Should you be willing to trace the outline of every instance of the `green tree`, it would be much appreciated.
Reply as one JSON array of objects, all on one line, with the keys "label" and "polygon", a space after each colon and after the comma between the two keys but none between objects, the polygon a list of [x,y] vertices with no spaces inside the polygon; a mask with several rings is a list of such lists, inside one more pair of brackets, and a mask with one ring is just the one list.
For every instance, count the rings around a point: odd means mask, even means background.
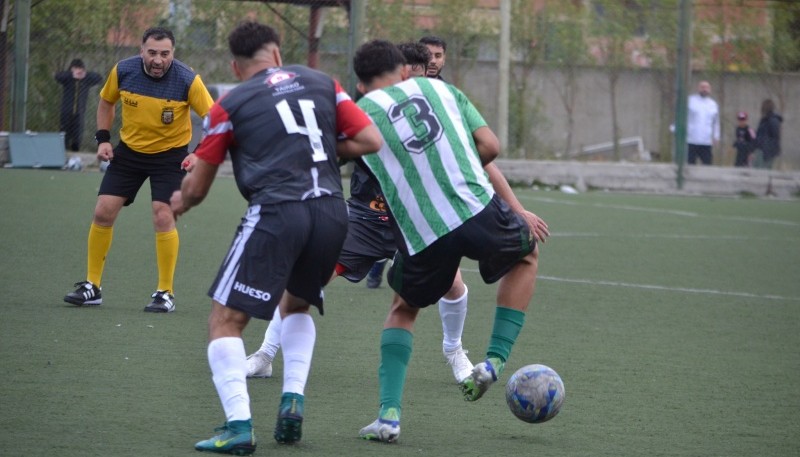
[{"label": "green tree", "polygon": [[666,162],[672,162],[673,138],[670,128],[675,118],[675,89],[676,81],[675,70],[677,63],[678,9],[678,0],[644,0],[642,3],[644,12],[643,19],[643,30],[647,37],[642,43],[641,53],[651,69],[651,74],[660,95],[659,112],[659,133],[656,157],[660,160]]},{"label": "green tree", "polygon": [[586,15],[581,5],[570,1],[562,2],[548,2],[541,12],[548,23],[546,30],[544,42],[544,65],[551,83],[555,86],[567,119],[567,129],[563,146],[560,149],[563,156],[571,155],[575,124],[575,114],[576,102],[579,90],[578,80],[579,70],[587,63],[586,44]]},{"label": "green tree", "polygon": [[418,33],[416,25],[417,17],[412,9],[404,2],[400,1],[386,2],[373,0],[367,2],[366,35],[374,39],[380,38],[394,42],[415,41],[419,38],[416,34]]},{"label": "green tree", "polygon": [[634,0],[627,0],[623,2],[616,0],[597,0],[594,5],[596,13],[595,19],[592,23],[593,42],[598,52],[597,58],[607,76],[608,81],[614,158],[617,162],[622,158],[619,144],[620,134],[617,106],[617,95],[619,79],[623,71],[632,68],[628,59],[628,47],[634,40],[643,22],[643,14],[642,5]]},{"label": "green tree", "polygon": [[[434,28],[429,32],[446,40],[447,46],[446,70],[449,81],[455,85],[461,87],[463,75],[473,66],[478,57],[481,43],[486,42],[493,44],[497,42],[498,24],[478,12],[478,0],[451,0],[435,2],[431,7],[431,11],[436,20]],[[485,40],[489,36],[493,37],[489,40]]]},{"label": "green tree", "polygon": [[548,121],[541,113],[540,101],[531,87],[535,69],[540,66],[544,57],[544,43],[550,22],[546,16],[546,10],[537,11],[532,0],[514,0],[512,4],[511,23],[511,52],[513,65],[510,77],[509,120],[509,150],[518,152],[512,155],[527,159],[540,158],[544,147],[535,132],[540,131]]}]

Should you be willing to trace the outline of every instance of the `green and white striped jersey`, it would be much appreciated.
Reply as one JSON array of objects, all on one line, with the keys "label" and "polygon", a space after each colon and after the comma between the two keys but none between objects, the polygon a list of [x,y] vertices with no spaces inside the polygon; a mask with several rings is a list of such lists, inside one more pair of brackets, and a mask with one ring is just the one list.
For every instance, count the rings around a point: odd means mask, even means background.
[{"label": "green and white striped jersey", "polygon": [[357,103],[371,118],[383,136],[384,144],[379,152],[361,157],[377,179],[391,211],[402,234],[410,255],[420,252],[435,241],[461,225],[486,207],[494,194],[494,190],[485,173],[471,133],[486,123],[467,97],[455,87],[441,81],[425,78],[413,78],[398,84],[368,93]]}]

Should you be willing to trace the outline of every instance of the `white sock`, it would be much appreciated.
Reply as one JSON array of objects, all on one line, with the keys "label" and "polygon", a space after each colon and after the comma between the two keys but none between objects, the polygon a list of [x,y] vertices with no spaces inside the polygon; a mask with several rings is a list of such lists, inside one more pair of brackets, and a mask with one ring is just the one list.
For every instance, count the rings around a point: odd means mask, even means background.
[{"label": "white sock", "polygon": [[281,341],[281,325],[282,319],[281,319],[279,307],[276,307],[273,317],[268,326],[265,332],[264,339],[258,352],[259,352],[268,357],[270,361],[274,359],[280,347]]},{"label": "white sock", "polygon": [[225,413],[227,421],[242,420],[250,420],[251,416],[246,380],[247,365],[244,344],[242,338],[232,337],[222,337],[209,342],[207,353],[213,381],[215,385]]},{"label": "white sock", "polygon": [[297,393],[303,395],[305,386],[308,378],[316,337],[316,331],[314,321],[310,314],[292,314],[284,318],[281,327],[281,343],[283,354],[284,366],[283,393]]},{"label": "white sock", "polygon": [[458,349],[462,344],[461,338],[467,313],[468,291],[465,284],[465,289],[464,293],[460,298],[453,300],[441,298],[438,303],[439,313],[442,321],[443,337],[443,351],[447,352]]}]

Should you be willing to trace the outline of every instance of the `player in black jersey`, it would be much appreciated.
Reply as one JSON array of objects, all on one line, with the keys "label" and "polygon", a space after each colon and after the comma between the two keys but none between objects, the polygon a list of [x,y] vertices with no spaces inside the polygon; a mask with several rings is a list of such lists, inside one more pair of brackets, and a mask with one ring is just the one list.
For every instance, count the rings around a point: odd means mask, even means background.
[{"label": "player in black jersey", "polygon": [[277,33],[271,27],[246,21],[228,36],[234,74],[243,82],[214,104],[204,126],[205,136],[196,152],[196,162],[171,201],[176,217],[201,202],[208,193],[219,166],[229,151],[237,186],[250,205],[209,293],[213,300],[209,326],[208,360],[227,421],[221,434],[195,444],[197,450],[225,453],[252,453],[256,447],[246,381],[246,356],[241,334],[251,317],[270,319],[278,305],[283,318],[284,384],[274,436],[279,443],[294,443],[301,438],[305,390],[316,333],[309,309],[314,304],[322,314],[322,288],[329,280],[347,231],[347,213],[336,156],[350,158],[375,151],[383,144],[376,129],[335,80],[325,74],[301,65],[282,66]]},{"label": "player in black jersey", "polygon": [[[383,266],[387,259],[393,257],[396,250],[395,240],[385,199],[377,182],[364,170],[359,162],[355,162],[351,178],[350,197],[347,202],[349,211],[348,233],[333,275],[342,276],[352,282],[358,282],[367,277],[374,265]],[[459,271],[450,290],[439,300],[438,307],[442,323],[443,335],[442,348],[445,359],[452,369],[456,382],[460,383],[471,374],[473,366],[463,348],[461,339],[467,312],[468,292]],[[272,373],[272,362],[280,346],[281,334],[281,317],[277,312],[267,329],[260,349],[248,357],[248,377],[270,377]],[[411,42],[398,45],[406,60],[406,66],[411,77],[424,77],[431,54],[424,44]]]}]

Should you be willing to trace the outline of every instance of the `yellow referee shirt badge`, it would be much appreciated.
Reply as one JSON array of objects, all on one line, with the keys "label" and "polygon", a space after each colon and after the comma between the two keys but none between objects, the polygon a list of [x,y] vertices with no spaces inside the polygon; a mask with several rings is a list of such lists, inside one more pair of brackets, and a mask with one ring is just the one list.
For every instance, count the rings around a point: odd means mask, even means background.
[{"label": "yellow referee shirt badge", "polygon": [[174,112],[172,108],[164,108],[162,111],[161,116],[161,120],[163,124],[171,124],[174,120]]}]

